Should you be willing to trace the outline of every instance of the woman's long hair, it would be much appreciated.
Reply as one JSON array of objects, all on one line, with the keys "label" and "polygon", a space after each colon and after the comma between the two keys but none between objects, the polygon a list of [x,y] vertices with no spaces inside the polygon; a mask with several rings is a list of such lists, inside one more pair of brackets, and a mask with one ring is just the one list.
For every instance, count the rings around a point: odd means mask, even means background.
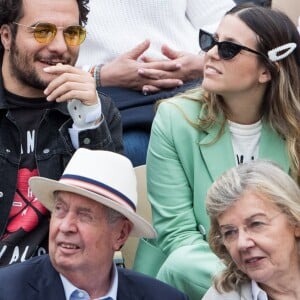
[{"label": "woman's long hair", "polygon": [[[226,15],[234,15],[241,19],[248,27],[256,33],[257,37],[257,50],[267,56],[268,51],[280,46],[291,42],[296,43],[297,47],[289,56],[276,62],[270,60],[258,55],[258,59],[269,69],[272,78],[269,82],[264,96],[264,100],[261,113],[262,118],[281,136],[286,140],[287,148],[290,161],[292,177],[300,184],[300,36],[296,27],[286,14],[275,9],[248,4],[234,6]],[[224,129],[226,116],[228,115],[226,106],[221,96],[211,92],[204,92],[201,97],[193,97],[194,93],[186,93],[184,97],[201,102],[202,104],[202,112],[198,125],[201,130],[212,126],[220,120],[218,116],[222,115],[225,117],[219,134],[215,141],[218,139]]]}]

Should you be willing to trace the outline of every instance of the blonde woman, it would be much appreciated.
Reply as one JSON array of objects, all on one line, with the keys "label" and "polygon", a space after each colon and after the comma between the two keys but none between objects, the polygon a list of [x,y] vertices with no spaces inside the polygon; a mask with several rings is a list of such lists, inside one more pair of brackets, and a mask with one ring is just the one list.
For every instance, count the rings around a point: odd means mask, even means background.
[{"label": "blonde woman", "polygon": [[300,231],[300,190],[294,180],[286,173],[277,166],[270,162],[257,160],[257,161],[239,166],[228,171],[217,180],[209,189],[206,204],[211,223],[211,227],[209,235],[209,243],[212,249],[225,264],[225,268],[214,280],[214,285],[203,298],[203,300],[236,300],[240,299],[247,300],[287,299],[292,300],[300,299],[300,253],[299,249]]}]

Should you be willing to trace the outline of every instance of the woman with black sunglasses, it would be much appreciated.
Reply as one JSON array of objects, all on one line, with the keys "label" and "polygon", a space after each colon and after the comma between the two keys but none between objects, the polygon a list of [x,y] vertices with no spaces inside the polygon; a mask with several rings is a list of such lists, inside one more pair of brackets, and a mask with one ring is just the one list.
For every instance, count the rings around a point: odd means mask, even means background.
[{"label": "woman with black sunglasses", "polygon": [[204,77],[202,87],[163,102],[159,106],[152,128],[147,160],[148,196],[152,206],[153,222],[158,234],[157,240],[141,240],[135,262],[135,269],[154,276],[182,290],[189,295],[191,300],[200,298],[211,284],[212,275],[223,266],[210,249],[206,239],[209,228],[209,219],[206,213],[205,199],[208,188],[224,171],[236,165],[261,158],[265,158],[276,162],[300,184],[300,37],[295,25],[285,14],[268,8],[250,5],[241,5],[235,7],[226,14],[215,33],[211,34],[205,31],[200,31],[199,42],[205,54]]}]

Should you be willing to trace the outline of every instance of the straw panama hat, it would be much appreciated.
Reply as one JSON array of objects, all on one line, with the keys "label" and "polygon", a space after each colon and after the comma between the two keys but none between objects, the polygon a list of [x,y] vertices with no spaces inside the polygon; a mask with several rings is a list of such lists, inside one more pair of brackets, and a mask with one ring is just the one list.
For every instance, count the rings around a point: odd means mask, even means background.
[{"label": "straw panama hat", "polygon": [[124,156],[113,152],[101,150],[91,150],[79,148],[74,154],[65,169],[59,181],[37,176],[30,178],[29,183],[31,190],[35,196],[48,210],[52,210],[54,203],[54,191],[62,191],[71,192],[89,198],[98,202],[119,212],[129,219],[133,224],[133,228],[130,234],[137,237],[155,238],[156,234],[155,230],[149,223],[136,213],[137,201],[137,184],[134,169],[130,160]]}]

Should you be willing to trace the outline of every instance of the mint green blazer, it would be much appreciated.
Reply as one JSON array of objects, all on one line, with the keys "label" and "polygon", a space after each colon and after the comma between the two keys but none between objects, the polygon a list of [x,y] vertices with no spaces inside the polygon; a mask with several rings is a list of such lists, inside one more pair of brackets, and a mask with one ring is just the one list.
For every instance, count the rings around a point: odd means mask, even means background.
[{"label": "mint green blazer", "polygon": [[[141,240],[137,252],[133,269],[157,277],[184,290],[175,279],[169,280],[161,269],[167,258],[176,253],[178,257],[174,260],[186,266],[186,273],[190,273],[191,277],[198,278],[204,288],[198,293],[203,294],[211,283],[211,276],[221,265],[217,257],[213,255],[206,240],[209,229],[209,219],[206,213],[205,202],[206,194],[213,181],[228,169],[236,165],[230,133],[227,126],[221,137],[214,143],[208,144],[214,141],[220,129],[220,125],[216,125],[206,130],[200,130],[192,126],[191,122],[196,123],[201,113],[201,103],[183,98],[175,97],[160,104],[153,123],[147,158],[147,171],[148,195],[152,209],[153,223],[158,235],[157,240]],[[263,122],[259,150],[259,158],[272,160],[278,163],[285,171],[289,173],[289,162],[285,142],[267,123]],[[184,268],[177,273],[185,272]]]}]

